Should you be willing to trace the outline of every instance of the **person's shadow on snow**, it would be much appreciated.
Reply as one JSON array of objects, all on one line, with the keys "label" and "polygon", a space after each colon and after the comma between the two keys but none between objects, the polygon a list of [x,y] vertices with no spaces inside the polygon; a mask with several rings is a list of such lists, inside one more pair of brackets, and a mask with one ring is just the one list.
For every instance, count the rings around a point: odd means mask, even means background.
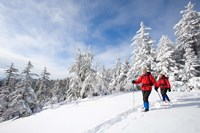
[{"label": "person's shadow on snow", "polygon": [[174,103],[173,104],[173,105],[168,108],[174,108],[189,107],[193,106],[199,108],[200,108],[200,98],[183,98],[179,99],[176,99],[178,100]]}]

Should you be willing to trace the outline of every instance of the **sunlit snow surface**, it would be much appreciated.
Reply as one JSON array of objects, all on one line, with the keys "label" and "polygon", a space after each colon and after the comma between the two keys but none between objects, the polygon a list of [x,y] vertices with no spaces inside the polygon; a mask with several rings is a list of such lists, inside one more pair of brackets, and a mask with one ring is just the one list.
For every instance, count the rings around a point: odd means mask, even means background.
[{"label": "sunlit snow surface", "polygon": [[133,93],[132,92],[128,93],[124,93],[113,95],[101,97],[97,97],[92,99],[86,99],[68,104],[60,105],[54,105],[54,107],[50,109],[45,110],[32,116],[15,120],[11,120],[6,122],[0,123],[0,133],[57,133],[115,133],[171,133],[175,132],[179,133],[199,133],[200,129],[199,122],[200,124],[200,92],[196,91],[192,92],[174,92],[168,93],[171,99],[172,103],[161,103],[157,92],[153,91],[150,96],[150,111],[146,113],[142,112],[142,96],[140,91]]}]

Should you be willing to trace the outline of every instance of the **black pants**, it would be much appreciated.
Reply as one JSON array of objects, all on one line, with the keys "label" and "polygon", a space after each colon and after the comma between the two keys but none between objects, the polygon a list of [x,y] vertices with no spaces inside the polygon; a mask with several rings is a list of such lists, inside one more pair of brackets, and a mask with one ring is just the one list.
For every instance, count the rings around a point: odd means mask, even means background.
[{"label": "black pants", "polygon": [[166,100],[170,101],[170,100],[167,94],[167,89],[161,89],[161,94],[164,102]]},{"label": "black pants", "polygon": [[143,101],[149,103],[148,99],[151,92],[151,90],[142,90],[143,97]]}]

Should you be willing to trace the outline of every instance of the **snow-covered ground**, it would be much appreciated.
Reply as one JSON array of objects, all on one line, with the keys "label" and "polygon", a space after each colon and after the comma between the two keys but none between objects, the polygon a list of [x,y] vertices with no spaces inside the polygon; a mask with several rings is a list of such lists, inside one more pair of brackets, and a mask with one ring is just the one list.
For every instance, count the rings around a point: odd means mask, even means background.
[{"label": "snow-covered ground", "polygon": [[142,101],[141,92],[139,91],[134,93],[124,93],[113,95],[101,97],[97,97],[93,99],[85,99],[78,102],[67,104],[60,106],[55,105],[53,109],[47,109],[30,117],[22,118],[16,120],[12,120],[0,123],[0,133],[58,133],[96,133],[100,132],[111,133],[171,133],[175,132],[178,133],[199,133],[200,129],[199,122],[200,124],[200,92],[172,92],[168,94],[173,103],[164,106],[159,103],[159,98],[158,94],[154,90],[150,96],[151,109],[148,113],[141,112],[142,108]]}]

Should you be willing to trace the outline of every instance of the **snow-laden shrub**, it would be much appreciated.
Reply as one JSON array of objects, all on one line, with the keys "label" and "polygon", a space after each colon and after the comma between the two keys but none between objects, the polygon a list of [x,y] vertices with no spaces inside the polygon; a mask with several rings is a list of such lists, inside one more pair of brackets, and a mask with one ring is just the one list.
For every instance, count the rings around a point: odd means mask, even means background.
[{"label": "snow-laden shrub", "polygon": [[191,90],[200,90],[200,77],[195,77],[190,79],[189,78],[188,84],[188,88]]},{"label": "snow-laden shrub", "polygon": [[181,81],[172,81],[174,82],[170,82],[172,91],[180,91],[178,92],[182,91],[180,92],[187,91],[188,91],[187,85],[185,83]]},{"label": "snow-laden shrub", "polygon": [[133,86],[134,87],[130,80],[128,80],[125,86],[125,89],[128,90],[132,90]]}]

